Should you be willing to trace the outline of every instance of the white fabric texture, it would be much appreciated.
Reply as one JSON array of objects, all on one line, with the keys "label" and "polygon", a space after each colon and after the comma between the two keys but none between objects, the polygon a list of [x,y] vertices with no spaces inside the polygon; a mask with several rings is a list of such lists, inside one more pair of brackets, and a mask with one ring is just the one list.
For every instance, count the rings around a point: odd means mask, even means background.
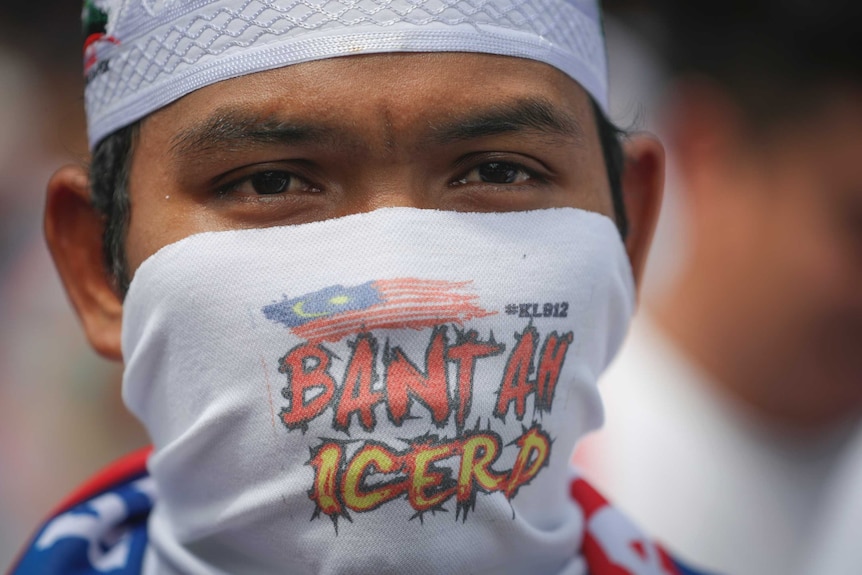
[{"label": "white fabric texture", "polygon": [[[685,558],[711,571],[736,575],[809,575],[803,568],[827,525],[816,520],[823,512],[833,479],[855,429],[841,428],[808,434],[767,424],[726,393],[643,313],[637,316],[621,352],[599,382],[606,418],[603,428],[585,438],[578,446],[577,460],[591,481],[647,532]],[[828,570],[816,571],[823,575],[844,573]]]},{"label": "white fabric texture", "polygon": [[528,212],[484,214],[389,208],[298,226],[203,233],[167,246],[144,262],[133,279],[123,309],[124,401],[149,430],[155,450],[148,464],[160,497],[151,517],[148,570],[160,573],[326,574],[409,573],[582,574],[583,514],[568,495],[568,462],[575,440],[601,424],[603,413],[595,381],[621,345],[634,305],[633,278],[615,223],[605,216],[569,208]]},{"label": "white fabric texture", "polygon": [[475,52],[522,57],[542,61],[563,71],[583,86],[603,108],[607,102],[606,56],[599,10],[595,0],[90,0],[107,15],[106,31],[90,39],[85,52],[86,104],[91,148],[107,135],[193,91],[222,80],[297,63],[340,56],[392,52]]},{"label": "white fabric texture", "polygon": [[857,424],[857,431],[852,444],[847,449],[829,487],[827,496],[814,528],[814,543],[813,550],[805,562],[806,568],[801,571],[805,575],[858,575],[862,570],[862,548],[859,535],[862,528],[862,424]]}]

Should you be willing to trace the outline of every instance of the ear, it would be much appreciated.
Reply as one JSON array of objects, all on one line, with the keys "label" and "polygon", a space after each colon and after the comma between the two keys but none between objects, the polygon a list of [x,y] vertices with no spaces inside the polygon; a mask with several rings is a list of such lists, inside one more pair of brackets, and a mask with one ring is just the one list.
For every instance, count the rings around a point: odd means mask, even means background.
[{"label": "ear", "polygon": [[625,166],[622,180],[623,196],[629,227],[625,245],[632,268],[636,284],[640,287],[648,254],[658,219],[664,186],[664,150],[659,140],[647,135],[635,135],[624,144]]},{"label": "ear", "polygon": [[56,172],[48,183],[44,225],[45,236],[56,267],[70,299],[81,321],[90,344],[99,354],[109,359],[122,361],[121,342],[122,303],[104,263],[102,242],[104,219],[91,204],[88,172],[81,166],[66,166]]}]

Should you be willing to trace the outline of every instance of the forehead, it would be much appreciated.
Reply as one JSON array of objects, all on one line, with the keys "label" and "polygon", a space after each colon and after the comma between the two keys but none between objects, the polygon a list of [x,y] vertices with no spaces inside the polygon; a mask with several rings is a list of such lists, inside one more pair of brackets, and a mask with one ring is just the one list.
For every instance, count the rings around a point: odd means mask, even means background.
[{"label": "forehead", "polygon": [[764,147],[772,160],[771,166],[776,166],[789,177],[799,179],[798,172],[807,171],[826,182],[825,186],[835,191],[842,190],[862,198],[862,95],[862,86],[823,86],[816,100],[812,99],[811,105],[797,114],[782,119],[765,132]]},{"label": "forehead", "polygon": [[371,117],[382,118],[391,138],[400,132],[429,129],[468,112],[525,101],[542,102],[547,108],[582,124],[592,124],[589,96],[575,81],[551,66],[528,59],[473,53],[420,53],[350,56],[310,62],[243,76],[211,85],[190,94],[148,117],[143,123],[143,136],[175,144],[178,135],[196,125],[219,116],[239,112],[262,119],[286,117],[308,119],[320,124],[347,124],[359,131],[368,130]]}]

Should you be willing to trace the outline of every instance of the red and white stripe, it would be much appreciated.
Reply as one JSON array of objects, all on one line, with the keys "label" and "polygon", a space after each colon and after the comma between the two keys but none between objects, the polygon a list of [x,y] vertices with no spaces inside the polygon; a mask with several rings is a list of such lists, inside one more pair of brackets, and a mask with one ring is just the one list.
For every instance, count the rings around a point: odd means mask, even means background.
[{"label": "red and white stripe", "polygon": [[364,309],[347,311],[318,319],[292,329],[296,335],[310,341],[337,341],[350,334],[380,329],[400,329],[409,328],[419,330],[447,323],[462,324],[467,321],[496,314],[476,306],[478,295],[463,292],[473,282],[449,282],[405,278],[392,280],[380,280],[373,284],[384,301]]}]

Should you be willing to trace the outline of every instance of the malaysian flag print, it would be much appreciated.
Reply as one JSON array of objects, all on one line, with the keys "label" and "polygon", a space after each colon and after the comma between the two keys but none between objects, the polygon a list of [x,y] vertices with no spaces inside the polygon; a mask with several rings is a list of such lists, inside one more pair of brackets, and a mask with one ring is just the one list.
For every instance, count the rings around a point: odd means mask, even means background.
[{"label": "malaysian flag print", "polygon": [[379,329],[399,329],[410,328],[419,330],[447,323],[462,324],[469,320],[496,314],[476,306],[477,295],[470,290],[472,282],[456,282],[407,278],[385,280],[378,280],[351,287],[336,285],[294,298],[285,295],[282,301],[265,306],[262,310],[265,317],[288,328],[297,336],[312,342],[336,342],[348,335]]}]

